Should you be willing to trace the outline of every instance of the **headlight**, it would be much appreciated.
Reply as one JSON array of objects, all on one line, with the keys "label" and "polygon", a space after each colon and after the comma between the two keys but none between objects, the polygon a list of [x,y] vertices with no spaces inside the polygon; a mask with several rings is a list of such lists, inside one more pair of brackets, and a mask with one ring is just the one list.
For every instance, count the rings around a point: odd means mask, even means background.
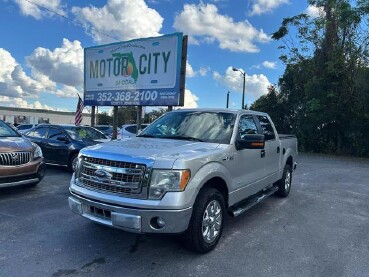
[{"label": "headlight", "polygon": [[82,156],[79,155],[77,161],[74,174],[75,174],[75,177],[77,180],[80,176],[81,168],[82,160]]},{"label": "headlight", "polygon": [[153,170],[150,183],[149,198],[152,199],[161,199],[167,191],[183,191],[185,188],[190,178],[190,170]]},{"label": "headlight", "polygon": [[43,155],[41,148],[36,144],[34,143],[31,144],[35,147],[34,156],[33,154],[34,158],[35,159],[42,157]]}]

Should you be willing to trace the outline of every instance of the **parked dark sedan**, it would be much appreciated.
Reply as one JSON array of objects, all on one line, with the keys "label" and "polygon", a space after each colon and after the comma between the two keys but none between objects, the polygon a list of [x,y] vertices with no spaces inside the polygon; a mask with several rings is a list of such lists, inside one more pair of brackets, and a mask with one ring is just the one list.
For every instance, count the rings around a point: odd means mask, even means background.
[{"label": "parked dark sedan", "polygon": [[84,147],[111,140],[101,132],[91,127],[85,126],[64,125],[46,124],[42,124],[33,128],[24,134],[32,141],[41,147],[46,163],[62,165],[68,166],[69,171],[73,171],[76,163],[78,154],[81,149]]}]

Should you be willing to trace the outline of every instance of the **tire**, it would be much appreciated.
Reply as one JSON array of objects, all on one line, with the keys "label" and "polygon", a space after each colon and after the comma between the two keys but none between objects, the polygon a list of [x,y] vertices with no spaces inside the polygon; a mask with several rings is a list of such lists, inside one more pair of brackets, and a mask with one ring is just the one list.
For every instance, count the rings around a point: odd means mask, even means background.
[{"label": "tire", "polygon": [[288,196],[290,192],[292,181],[292,167],[288,164],[286,164],[284,169],[282,177],[276,184],[278,186],[278,190],[276,193],[276,195],[283,198]]},{"label": "tire", "polygon": [[77,161],[78,155],[79,154],[73,154],[69,160],[68,166],[68,170],[71,172],[74,172],[74,167]]},{"label": "tire", "polygon": [[223,230],[225,211],[225,203],[223,195],[217,190],[212,188],[208,188],[201,191],[195,203],[190,221],[188,230],[183,234],[182,241],[187,248],[199,253],[206,253],[214,249],[218,243]]}]

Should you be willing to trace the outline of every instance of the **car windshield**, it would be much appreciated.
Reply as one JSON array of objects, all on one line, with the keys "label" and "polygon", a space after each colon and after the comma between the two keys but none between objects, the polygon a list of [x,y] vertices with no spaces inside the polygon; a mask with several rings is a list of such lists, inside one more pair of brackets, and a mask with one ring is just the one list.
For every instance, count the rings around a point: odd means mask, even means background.
[{"label": "car windshield", "polygon": [[90,140],[107,139],[107,138],[104,134],[97,130],[93,128],[84,126],[67,126],[69,127],[64,127],[64,128],[70,137],[75,140]]},{"label": "car windshield", "polygon": [[229,144],[232,134],[236,115],[232,113],[222,112],[211,112],[189,111],[179,111],[166,114],[150,125],[140,133],[139,137],[150,137],[161,138],[178,139],[198,141],[211,142],[216,143]]},{"label": "car windshield", "polygon": [[14,130],[5,123],[2,121],[0,121],[0,137],[19,137],[20,135]]}]

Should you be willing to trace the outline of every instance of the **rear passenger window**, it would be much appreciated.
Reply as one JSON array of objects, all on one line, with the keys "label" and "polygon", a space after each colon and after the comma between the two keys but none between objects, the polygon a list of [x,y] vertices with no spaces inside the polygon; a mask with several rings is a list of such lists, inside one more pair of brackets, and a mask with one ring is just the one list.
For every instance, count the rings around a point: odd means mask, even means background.
[{"label": "rear passenger window", "polygon": [[20,130],[24,130],[32,128],[32,125],[20,125],[22,126],[17,126],[17,129]]},{"label": "rear passenger window", "polygon": [[48,127],[39,127],[41,128],[37,128],[27,134],[29,136],[39,138],[46,138],[47,133],[48,129]]},{"label": "rear passenger window", "polygon": [[243,139],[247,134],[257,134],[257,128],[256,124],[252,115],[242,115],[239,122],[238,134],[239,138]]},{"label": "rear passenger window", "polygon": [[267,116],[262,116],[258,115],[257,117],[261,126],[263,133],[265,137],[265,140],[271,140],[275,139],[275,134],[272,125]]}]

